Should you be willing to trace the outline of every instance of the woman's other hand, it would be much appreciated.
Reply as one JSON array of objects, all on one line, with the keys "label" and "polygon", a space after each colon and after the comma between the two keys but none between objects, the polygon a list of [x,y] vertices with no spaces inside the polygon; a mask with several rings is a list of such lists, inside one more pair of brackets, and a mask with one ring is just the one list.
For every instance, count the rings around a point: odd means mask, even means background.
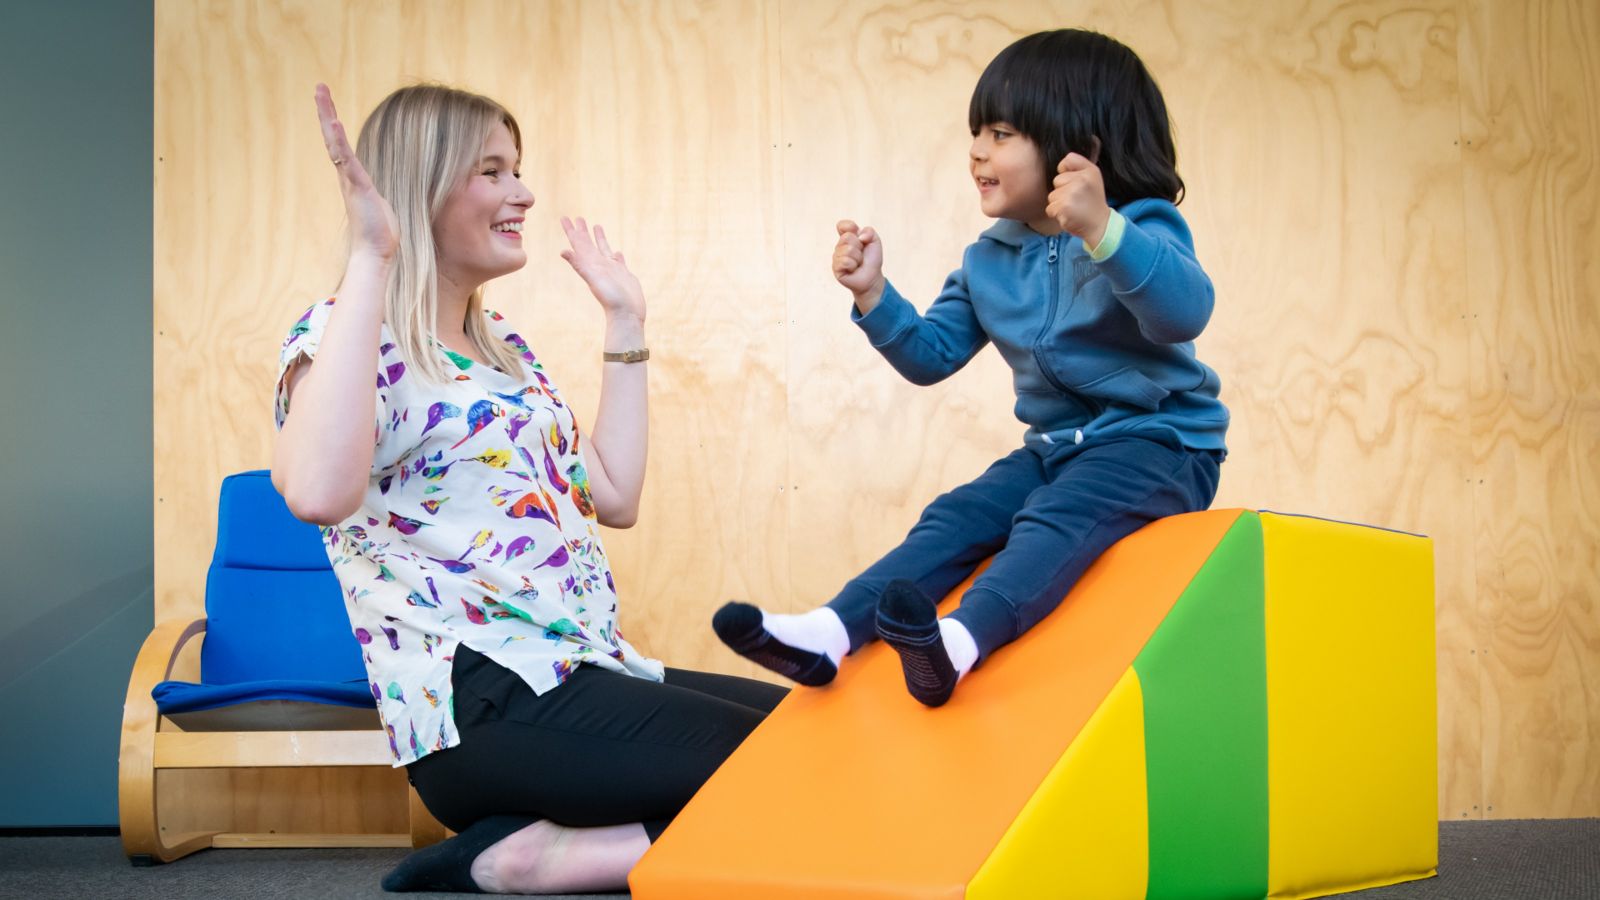
[{"label": "woman's other hand", "polygon": [[645,301],[640,282],[628,268],[621,252],[612,250],[601,226],[595,225],[592,231],[582,216],[574,222],[564,216],[560,222],[571,247],[560,252],[561,256],[585,282],[608,316],[627,316],[642,322],[645,317]]},{"label": "woman's other hand", "polygon": [[343,124],[339,121],[328,86],[318,83],[316,90],[316,104],[326,149],[338,175],[347,215],[352,227],[352,255],[365,254],[386,261],[394,258],[398,245],[398,220],[391,206],[379,193],[348,140]]}]

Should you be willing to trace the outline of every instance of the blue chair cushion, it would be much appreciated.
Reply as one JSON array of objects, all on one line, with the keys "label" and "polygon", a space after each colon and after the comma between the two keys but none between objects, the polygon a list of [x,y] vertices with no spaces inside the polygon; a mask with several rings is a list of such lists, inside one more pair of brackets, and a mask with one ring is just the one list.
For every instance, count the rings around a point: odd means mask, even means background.
[{"label": "blue chair cushion", "polygon": [[213,567],[207,582],[207,632],[201,648],[201,683],[208,685],[269,681],[367,682],[359,645],[352,632],[337,579],[324,559],[319,571],[287,571]]},{"label": "blue chair cushion", "polygon": [[382,727],[368,684],[347,685],[318,682],[275,681],[214,686],[167,680],[151,691],[159,712],[185,731],[230,731],[369,730]]},{"label": "blue chair cushion", "polygon": [[355,707],[376,708],[369,684],[364,678],[357,684],[283,680],[216,685],[169,681],[162,682],[153,689],[152,694],[162,715],[205,710],[241,703],[268,700],[289,700]]},{"label": "blue chair cushion", "polygon": [[270,481],[270,474],[263,469],[227,476],[221,486],[217,535],[212,565],[250,569],[325,570],[329,567],[320,527],[296,519]]},{"label": "blue chair cushion", "polygon": [[159,711],[187,730],[246,730],[333,727],[376,727],[376,707],[358,646],[345,612],[341,590],[329,564],[318,527],[295,520],[264,470],[232,474],[223,481],[219,503],[218,536],[206,587],[207,630],[201,649],[201,684],[165,680],[151,691]]}]

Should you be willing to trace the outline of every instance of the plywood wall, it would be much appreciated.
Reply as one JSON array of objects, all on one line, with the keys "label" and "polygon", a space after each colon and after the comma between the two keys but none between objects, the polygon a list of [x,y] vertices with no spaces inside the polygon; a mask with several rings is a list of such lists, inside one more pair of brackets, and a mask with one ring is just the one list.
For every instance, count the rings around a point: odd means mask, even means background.
[{"label": "plywood wall", "polygon": [[1471,326],[1468,345],[1471,496],[1479,642],[1475,645],[1481,702],[1484,810],[1491,818],[1594,814],[1600,806],[1600,4],[1580,0],[1564,3],[1472,2],[1465,6],[1460,50],[1464,197],[1469,240],[1464,258]]},{"label": "plywood wall", "polygon": [[[302,2],[156,2],[156,617],[197,614],[219,481],[228,472],[267,465],[276,349],[292,319],[338,279],[342,207],[316,131],[311,87],[326,80],[351,127],[391,88],[416,80],[439,80],[491,94],[520,116],[526,141],[524,175],[538,199],[525,234],[531,265],[489,288],[490,303],[518,323],[575,405],[592,411],[598,392],[600,314],[558,255],[560,214],[582,214],[605,224],[649,291],[653,444],[640,526],[608,535],[631,637],[674,665],[756,674],[714,642],[707,619],[730,596],[791,610],[815,605],[902,536],[926,502],[1019,444],[1006,370],[992,352],[943,385],[919,389],[898,379],[847,320],[848,296],[827,274],[833,221],[847,216],[879,228],[896,285],[925,304],[983,224],[965,171],[965,106],[980,69],[1010,40],[1043,28],[1088,24],[1135,47],[1162,83],[1173,115],[1199,255],[1217,283],[1217,315],[1197,346],[1221,376],[1235,420],[1218,504],[1307,512],[1428,533],[1436,540],[1442,818],[1600,815],[1600,349],[1600,10],[1587,0],[1364,2],[845,2],[841,0]],[[265,805],[234,803],[235,828],[272,827]]]}]

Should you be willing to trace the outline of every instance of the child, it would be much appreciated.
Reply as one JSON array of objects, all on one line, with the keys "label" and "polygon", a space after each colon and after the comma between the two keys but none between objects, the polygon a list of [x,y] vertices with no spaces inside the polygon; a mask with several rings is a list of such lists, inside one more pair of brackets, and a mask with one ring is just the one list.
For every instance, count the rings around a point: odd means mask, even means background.
[{"label": "child", "polygon": [[[803,685],[831,682],[842,659],[877,635],[899,652],[909,693],[928,706],[941,706],[973,665],[1030,629],[1055,608],[1092,561],[1116,541],[1158,518],[1208,508],[1216,490],[1228,418],[1215,372],[1197,360],[1193,344],[1213,310],[1213,286],[1195,258],[1189,231],[1175,205],[1183,195],[1164,100],[1141,60],[1123,44],[1095,32],[1070,29],[1029,35],[1003,50],[982,74],[969,105],[970,169],[984,214],[1000,220],[980,235],[926,313],[920,316],[882,275],[883,243],[873,229],[842,220],[833,259],[834,276],[855,295],[852,317],[894,368],[915,384],[932,384],[952,375],[992,341],[1013,371],[1017,416],[1028,426],[1022,447],[995,463],[976,480],[936,498],[901,544],[844,587],[827,605],[799,615],[775,615],[736,601],[717,611],[712,627],[733,650]],[[938,619],[935,604],[991,555],[995,558],[947,618]]]}]

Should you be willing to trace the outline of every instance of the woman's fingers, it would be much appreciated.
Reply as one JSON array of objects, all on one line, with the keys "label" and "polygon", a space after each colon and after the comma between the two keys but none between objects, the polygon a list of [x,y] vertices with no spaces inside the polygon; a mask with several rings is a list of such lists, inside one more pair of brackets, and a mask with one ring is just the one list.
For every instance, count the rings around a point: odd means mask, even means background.
[{"label": "woman's fingers", "polygon": [[362,165],[348,139],[344,125],[340,122],[328,86],[318,83],[314,93],[320,128],[329,157],[337,172],[348,218],[352,227],[352,252],[374,250],[386,256],[392,255],[397,244],[399,225],[393,210],[376,189],[373,181]]},{"label": "woman's fingers", "polygon": [[575,221],[563,216],[561,222],[569,242],[575,250],[586,250],[594,247],[594,241],[590,233],[587,223],[583,217],[578,217]]},{"label": "woman's fingers", "polygon": [[326,85],[319,83],[315,93],[316,104],[326,149],[330,159],[339,171],[342,179],[355,186],[365,186],[369,181],[355,154],[354,148],[350,145],[344,125],[339,121],[330,91]]},{"label": "woman's fingers", "polygon": [[328,86],[318,83],[315,96],[319,120],[325,143],[331,159],[337,163],[342,157],[342,152],[348,144],[345,138],[343,126],[339,121]]},{"label": "woman's fingers", "polygon": [[325,137],[330,136],[329,126],[338,119],[331,97],[331,93],[325,84],[320,83],[316,86],[315,95],[315,102],[321,126]]},{"label": "woman's fingers", "polygon": [[355,152],[349,143],[342,123],[335,121],[333,125],[335,136],[335,145],[332,149],[333,153],[332,159],[335,165],[340,167],[348,175],[350,169],[359,167],[359,163],[355,159]]},{"label": "woman's fingers", "polygon": [[560,222],[571,246],[560,251],[561,258],[567,261],[606,310],[635,314],[643,318],[644,301],[637,278],[628,270],[622,254],[611,247],[602,227],[596,224],[592,229],[584,218],[572,219],[562,215]]},{"label": "woman's fingers", "polygon": [[563,215],[561,223],[572,250],[561,251],[563,258],[575,264],[581,257],[600,257],[627,266],[622,253],[612,248],[602,226],[595,224],[591,230],[586,220],[581,216],[574,221]]},{"label": "woman's fingers", "polygon": [[586,233],[581,233],[576,223],[566,216],[562,216],[560,222],[563,231],[572,249],[568,251],[563,251],[563,257],[572,261],[570,254],[581,252],[584,244],[588,243]]}]

